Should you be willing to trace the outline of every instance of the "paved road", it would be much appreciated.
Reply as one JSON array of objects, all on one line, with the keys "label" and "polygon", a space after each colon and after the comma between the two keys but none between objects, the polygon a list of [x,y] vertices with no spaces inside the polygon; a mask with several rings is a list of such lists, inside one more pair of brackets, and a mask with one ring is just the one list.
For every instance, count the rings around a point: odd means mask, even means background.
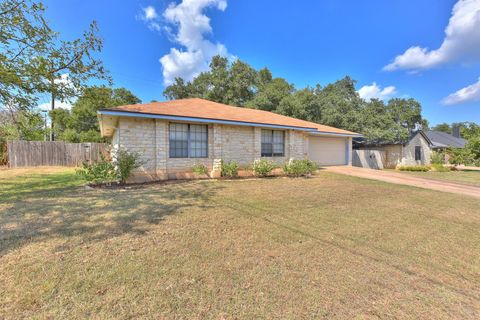
[{"label": "paved road", "polygon": [[356,167],[340,166],[326,167],[327,171],[375,180],[383,181],[391,183],[407,185],[429,189],[446,192],[468,195],[480,198],[480,187],[467,185],[444,181],[440,181],[422,178],[396,172],[380,170],[376,170]]}]

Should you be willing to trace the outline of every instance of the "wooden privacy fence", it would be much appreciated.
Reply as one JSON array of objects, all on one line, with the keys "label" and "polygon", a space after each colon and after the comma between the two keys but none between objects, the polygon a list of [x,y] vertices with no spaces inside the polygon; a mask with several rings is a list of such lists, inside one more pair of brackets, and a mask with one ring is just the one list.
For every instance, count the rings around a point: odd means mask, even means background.
[{"label": "wooden privacy fence", "polygon": [[102,153],[107,155],[107,144],[99,143],[66,143],[62,141],[7,141],[8,163],[9,167],[24,167],[47,166],[79,166],[83,161],[94,162],[99,160]]}]

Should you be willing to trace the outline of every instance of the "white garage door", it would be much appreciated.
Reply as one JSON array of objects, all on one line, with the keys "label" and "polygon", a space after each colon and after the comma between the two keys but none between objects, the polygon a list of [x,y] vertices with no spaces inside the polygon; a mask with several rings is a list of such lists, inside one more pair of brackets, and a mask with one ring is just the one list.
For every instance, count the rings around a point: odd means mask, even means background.
[{"label": "white garage door", "polygon": [[339,138],[321,137],[309,136],[309,146],[308,151],[309,155],[309,159],[315,162],[319,165],[346,165],[347,147],[346,145],[347,141],[345,138]]}]

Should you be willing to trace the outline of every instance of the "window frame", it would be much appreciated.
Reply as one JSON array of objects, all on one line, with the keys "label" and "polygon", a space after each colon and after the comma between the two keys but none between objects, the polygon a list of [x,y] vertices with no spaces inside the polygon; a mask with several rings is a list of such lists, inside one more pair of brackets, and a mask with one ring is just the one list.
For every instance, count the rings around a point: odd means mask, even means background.
[{"label": "window frame", "polygon": [[[261,147],[260,154],[261,152],[261,157],[284,157],[285,155],[285,132],[284,130],[280,130],[262,129],[261,134]],[[281,153],[275,152],[275,145],[279,145],[281,143],[275,142],[275,133],[281,133],[282,135],[282,151]],[[270,142],[265,142],[263,141],[264,135],[264,133],[269,133],[271,134],[270,138]],[[271,152],[264,151],[264,144],[268,144],[272,147],[270,147]]]},{"label": "window frame", "polygon": [[[415,161],[422,161],[422,147],[420,146],[415,146]],[[417,156],[418,154],[418,158]]]},{"label": "window frame", "polygon": [[[169,149],[168,151],[170,159],[186,159],[193,158],[191,159],[204,158],[209,158],[209,131],[208,124],[204,124],[173,122],[169,122],[169,127],[168,131],[169,139]],[[186,125],[187,129],[186,134],[187,132],[187,149],[186,156],[172,156],[172,141],[177,141],[171,139],[171,124],[176,125]],[[199,140],[193,140],[192,137],[191,125],[197,126],[201,126],[205,127],[206,131],[205,130],[206,139],[205,141]],[[192,142],[195,142],[199,143],[206,142],[205,151],[206,151],[205,156],[192,156]],[[202,148],[199,149],[202,150]]]}]

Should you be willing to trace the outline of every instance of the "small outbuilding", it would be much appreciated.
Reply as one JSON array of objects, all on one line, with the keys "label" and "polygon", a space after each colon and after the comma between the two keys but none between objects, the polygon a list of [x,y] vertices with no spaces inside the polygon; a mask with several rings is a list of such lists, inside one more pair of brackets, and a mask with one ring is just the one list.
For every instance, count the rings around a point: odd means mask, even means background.
[{"label": "small outbuilding", "polygon": [[430,164],[432,148],[432,142],[424,131],[419,130],[411,134],[410,138],[404,143],[366,144],[362,138],[354,139],[353,165],[355,166],[374,169],[395,168],[399,166],[427,165]]}]

